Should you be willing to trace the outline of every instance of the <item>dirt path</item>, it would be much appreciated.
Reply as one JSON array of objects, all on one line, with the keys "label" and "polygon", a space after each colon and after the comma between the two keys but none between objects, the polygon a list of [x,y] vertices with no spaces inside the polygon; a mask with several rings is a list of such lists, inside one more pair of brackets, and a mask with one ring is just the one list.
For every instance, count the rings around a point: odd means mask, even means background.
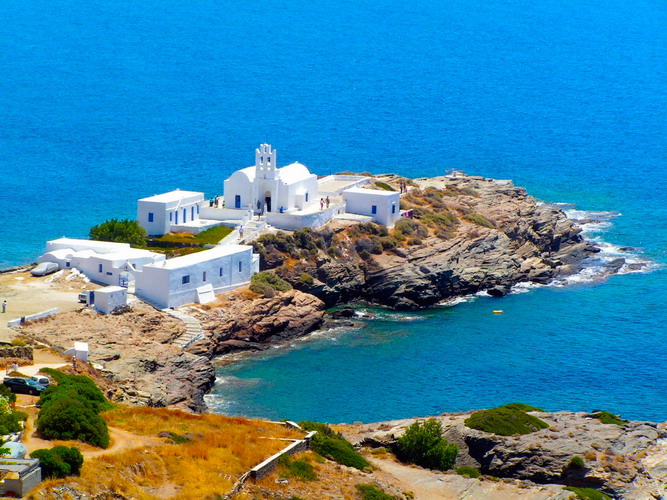
[{"label": "dirt path", "polygon": [[443,473],[401,464],[389,459],[369,458],[373,465],[379,468],[373,473],[376,477],[386,482],[397,485],[404,491],[412,491],[416,500],[447,500],[451,499],[472,500],[482,499],[489,500],[552,500],[569,498],[572,493],[562,490],[561,486],[551,485],[528,487],[522,487],[512,484],[488,480],[470,479],[451,473]]}]

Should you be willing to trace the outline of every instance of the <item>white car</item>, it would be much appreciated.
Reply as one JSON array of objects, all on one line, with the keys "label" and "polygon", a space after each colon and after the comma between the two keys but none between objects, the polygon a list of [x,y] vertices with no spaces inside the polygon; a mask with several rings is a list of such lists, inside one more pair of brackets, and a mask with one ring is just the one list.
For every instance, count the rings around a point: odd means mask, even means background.
[{"label": "white car", "polygon": [[48,377],[44,376],[37,375],[35,376],[30,377],[30,380],[34,381],[36,383],[45,387],[49,387],[50,383],[50,379]]},{"label": "white car", "polygon": [[42,262],[30,271],[33,276],[44,276],[56,272],[59,268],[58,264],[53,262]]}]

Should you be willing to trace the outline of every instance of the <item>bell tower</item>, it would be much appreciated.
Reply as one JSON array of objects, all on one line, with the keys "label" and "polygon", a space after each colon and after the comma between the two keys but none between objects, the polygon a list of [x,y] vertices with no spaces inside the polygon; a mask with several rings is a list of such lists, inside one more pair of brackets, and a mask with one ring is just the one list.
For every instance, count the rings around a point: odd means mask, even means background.
[{"label": "bell tower", "polygon": [[270,144],[261,144],[255,151],[255,156],[256,178],[263,179],[275,179],[277,166],[276,159],[277,155],[277,151],[273,149]]}]

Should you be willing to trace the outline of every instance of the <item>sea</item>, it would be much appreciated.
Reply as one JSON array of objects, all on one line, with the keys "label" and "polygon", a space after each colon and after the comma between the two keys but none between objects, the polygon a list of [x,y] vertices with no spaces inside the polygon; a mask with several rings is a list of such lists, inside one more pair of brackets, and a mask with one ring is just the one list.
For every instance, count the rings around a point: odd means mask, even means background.
[{"label": "sea", "polygon": [[[91,1],[1,0],[0,21],[0,268],[35,261],[47,240],[63,236],[86,237],[91,226],[113,217],[134,217],[138,198],[177,188],[204,191],[210,197],[221,194],[223,181],[230,173],[253,162],[253,149],[262,141],[277,147],[279,165],[299,160],[321,175],[342,171],[392,172],[412,177],[441,175],[450,170],[512,180],[546,203],[557,203],[573,217],[587,221],[585,233],[605,250],[580,276],[544,288],[522,285],[502,300],[476,295],[410,314],[359,306],[360,327],[321,332],[218,369],[218,380],[208,400],[211,410],[227,414],[337,422],[372,421],[468,410],[519,401],[554,410],[608,410],[632,419],[667,420],[667,131],[667,4],[662,0],[545,0],[285,1],[177,0]],[[618,275],[603,279],[600,266],[619,255],[640,266],[625,266]]]}]

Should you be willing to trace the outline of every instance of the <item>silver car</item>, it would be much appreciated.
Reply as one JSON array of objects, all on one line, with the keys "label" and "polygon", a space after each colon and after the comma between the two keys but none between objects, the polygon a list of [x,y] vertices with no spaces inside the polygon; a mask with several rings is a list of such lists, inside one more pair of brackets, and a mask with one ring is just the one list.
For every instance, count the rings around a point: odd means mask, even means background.
[{"label": "silver car", "polygon": [[59,268],[58,264],[53,262],[42,262],[30,271],[33,276],[44,276],[56,272]]}]

